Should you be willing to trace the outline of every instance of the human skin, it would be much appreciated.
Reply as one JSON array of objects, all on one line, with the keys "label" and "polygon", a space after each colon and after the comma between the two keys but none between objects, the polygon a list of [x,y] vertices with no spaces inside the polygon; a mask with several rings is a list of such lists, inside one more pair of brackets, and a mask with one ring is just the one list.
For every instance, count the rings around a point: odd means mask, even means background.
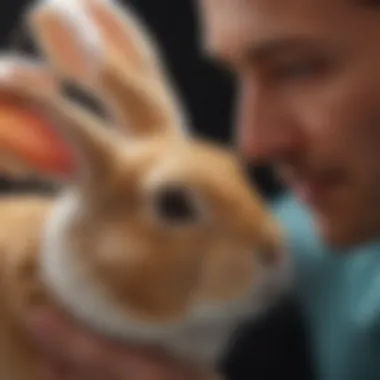
[{"label": "human skin", "polygon": [[278,0],[203,0],[201,4],[205,51],[235,74],[238,87],[236,137],[242,154],[253,163],[262,161],[273,165],[284,181],[311,210],[323,240],[332,245],[345,246],[361,242],[378,235],[380,223],[380,109],[380,48],[378,42],[380,35],[380,2],[373,1],[371,6],[362,1],[336,0],[292,0],[285,2]]},{"label": "human skin", "polygon": [[[253,164],[264,162],[273,165],[283,180],[310,209],[322,238],[329,244],[341,247],[359,243],[378,236],[380,227],[380,47],[380,1],[319,0],[200,0],[199,6],[203,29],[203,42],[205,53],[220,63],[235,76],[238,89],[235,127],[236,139],[242,155]],[[29,326],[38,346],[49,355],[42,355],[42,367],[47,371],[45,380],[73,380],[77,379],[124,380],[135,378],[142,380],[185,380],[201,378],[175,362],[129,348],[121,348],[84,332],[69,321],[47,310],[37,310]],[[48,329],[51,323],[55,329]]]}]

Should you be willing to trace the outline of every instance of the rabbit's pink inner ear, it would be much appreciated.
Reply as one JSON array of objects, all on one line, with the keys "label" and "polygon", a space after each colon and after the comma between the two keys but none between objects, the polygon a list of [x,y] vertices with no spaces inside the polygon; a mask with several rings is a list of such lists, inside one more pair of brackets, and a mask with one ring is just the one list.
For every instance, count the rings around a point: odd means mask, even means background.
[{"label": "rabbit's pink inner ear", "polygon": [[[61,138],[50,121],[36,111],[24,105],[16,104],[14,100],[8,100],[0,99],[0,149],[4,156],[14,157],[18,163],[25,163],[25,172],[29,169],[33,170],[44,175],[64,177],[72,175],[74,170],[74,157],[71,151]],[[7,166],[4,161],[1,166]]]},{"label": "rabbit's pink inner ear", "polygon": [[120,7],[114,1],[94,0],[86,0],[86,4],[93,18],[100,30],[103,38],[106,44],[116,49],[126,62],[137,70],[152,69],[157,54],[153,49],[151,42],[146,40],[146,34],[136,20],[127,15],[127,10]]},{"label": "rabbit's pink inner ear", "polygon": [[[54,2],[40,7],[30,14],[29,21],[31,27],[37,38],[38,42],[55,68],[65,77],[83,84],[93,80],[94,73],[94,69],[99,61],[96,55],[99,53],[99,39],[97,34],[97,30],[91,23],[81,8],[77,9],[71,9],[73,2],[68,1],[67,4],[57,2],[58,8]],[[66,6],[68,9],[62,8]]]},{"label": "rabbit's pink inner ear", "polygon": [[[149,45],[145,38],[145,33],[140,33],[139,28],[134,21],[124,27],[125,31],[123,38],[117,44],[125,43],[128,47],[117,46],[107,39],[115,36],[118,30],[122,32],[124,20],[119,20],[119,26],[110,29],[113,18],[112,12],[105,18],[106,12],[97,12],[99,20],[96,20],[90,9],[89,4],[96,4],[97,0],[45,1],[30,13],[29,22],[34,31],[43,51],[53,66],[62,77],[73,80],[83,86],[98,93],[106,104],[118,124],[136,136],[145,136],[151,133],[162,133],[177,134],[178,125],[183,120],[172,100],[172,95],[167,82],[159,73],[160,69],[156,66],[154,54],[149,54]],[[112,10],[113,5],[107,4],[107,0],[102,0],[103,4],[99,3],[97,7]],[[132,53],[130,58],[125,52],[130,49]],[[119,12],[128,12],[121,8]],[[108,32],[108,37],[103,33]],[[125,13],[127,23],[128,17]]]},{"label": "rabbit's pink inner ear", "polygon": [[106,68],[103,69],[102,93],[108,94],[105,99],[110,104],[119,125],[132,134],[141,136],[153,133],[166,133],[179,136],[183,134],[183,125],[186,121],[184,111],[181,107],[167,75],[159,49],[155,44],[149,31],[135,12],[126,5],[122,6],[117,2],[110,0],[83,0],[94,22],[98,27],[103,40],[108,47]]}]

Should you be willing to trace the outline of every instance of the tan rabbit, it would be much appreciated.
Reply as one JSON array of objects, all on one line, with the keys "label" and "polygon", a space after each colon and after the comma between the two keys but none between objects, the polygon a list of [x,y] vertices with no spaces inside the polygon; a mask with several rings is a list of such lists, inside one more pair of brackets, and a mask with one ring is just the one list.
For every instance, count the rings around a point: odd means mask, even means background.
[{"label": "tan rabbit", "polygon": [[[221,356],[237,326],[266,308],[275,295],[282,292],[287,282],[288,267],[280,230],[263,201],[251,186],[233,152],[209,142],[189,136],[185,118],[153,43],[130,10],[103,0],[66,0],[40,2],[27,11],[26,19],[47,61],[33,64],[23,57],[4,57],[0,62],[0,102],[12,104],[8,114],[33,115],[36,121],[33,145],[19,147],[9,136],[2,139],[1,149],[27,172],[32,170],[49,179],[63,181],[64,189],[57,197],[8,196],[0,200],[0,350],[0,380],[38,380],[34,373],[35,354],[23,329],[24,316],[33,304],[45,302],[61,307],[88,327],[106,335],[132,343],[157,345],[176,355],[206,366],[213,366]],[[96,94],[110,112],[107,119],[100,119],[60,93],[61,80],[69,80]],[[7,136],[3,128],[27,129],[27,118],[0,118],[0,136]],[[6,120],[14,120],[7,127]]]}]

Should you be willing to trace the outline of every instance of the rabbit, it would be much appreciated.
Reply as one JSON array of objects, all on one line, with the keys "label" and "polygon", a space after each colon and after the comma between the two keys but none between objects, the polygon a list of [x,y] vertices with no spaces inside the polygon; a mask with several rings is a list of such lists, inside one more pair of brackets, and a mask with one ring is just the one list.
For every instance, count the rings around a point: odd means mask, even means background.
[{"label": "rabbit", "polygon": [[[190,133],[189,120],[164,65],[156,43],[134,11],[113,1],[97,0],[53,0],[33,3],[25,12],[25,20],[44,58],[34,60],[20,54],[4,54],[0,60],[0,149],[3,154],[2,168],[11,172],[15,162],[20,175],[30,173],[61,185],[56,195],[7,195],[0,199],[0,379],[19,380],[36,380],[36,353],[23,327],[26,314],[34,305],[47,304],[62,309],[88,328],[113,339],[128,343],[155,346],[197,365],[214,368],[227,349],[238,327],[266,310],[288,286],[291,272],[282,229],[247,176],[237,154],[233,150]],[[97,115],[65,95],[63,88],[66,83],[72,83],[97,97],[108,113],[104,116]],[[30,145],[21,138],[24,132],[31,136]]]}]

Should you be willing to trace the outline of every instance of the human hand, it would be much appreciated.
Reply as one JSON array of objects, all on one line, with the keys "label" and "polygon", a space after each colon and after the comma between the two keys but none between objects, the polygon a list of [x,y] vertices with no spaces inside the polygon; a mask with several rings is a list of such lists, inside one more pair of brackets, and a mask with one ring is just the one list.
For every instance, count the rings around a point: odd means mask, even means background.
[{"label": "human hand", "polygon": [[39,379],[44,380],[183,380],[203,380],[215,379],[215,375],[206,374],[199,370],[171,358],[164,354],[153,349],[147,349],[128,347],[94,335],[60,314],[51,310],[39,310],[31,315],[28,322],[28,329],[37,348],[41,354],[41,371]]}]

